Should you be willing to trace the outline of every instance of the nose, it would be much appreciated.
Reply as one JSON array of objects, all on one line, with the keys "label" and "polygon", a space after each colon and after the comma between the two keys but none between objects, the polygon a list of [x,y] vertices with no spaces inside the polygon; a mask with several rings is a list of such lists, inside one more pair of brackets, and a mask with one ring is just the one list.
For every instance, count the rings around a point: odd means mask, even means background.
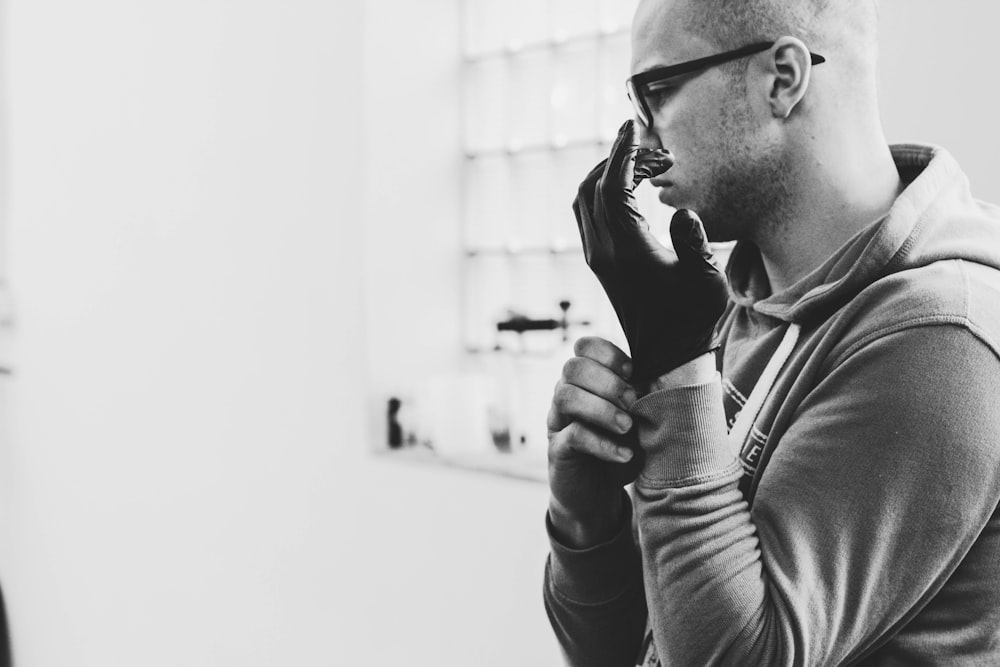
[{"label": "nose", "polygon": [[654,150],[663,148],[662,143],[657,135],[651,129],[647,127],[636,117],[635,126],[637,130],[637,134],[638,144],[640,148]]}]

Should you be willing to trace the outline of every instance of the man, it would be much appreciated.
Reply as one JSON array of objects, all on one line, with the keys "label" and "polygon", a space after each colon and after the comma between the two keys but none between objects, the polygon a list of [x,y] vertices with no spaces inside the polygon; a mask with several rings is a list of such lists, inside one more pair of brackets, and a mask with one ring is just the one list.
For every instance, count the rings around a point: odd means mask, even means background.
[{"label": "man", "polygon": [[[543,595],[551,623],[570,663],[577,665],[837,665],[1000,664],[1000,336],[1000,209],[973,200],[964,174],[946,151],[928,147],[886,145],[876,103],[876,9],[873,0],[642,0],[634,18],[630,85],[637,118],[623,127],[609,157],[586,178],[574,205],[588,261],[614,305],[629,342],[631,358],[606,340],[582,339],[557,385],[549,418],[550,540]],[[662,202],[679,209],[670,226],[675,255],[651,238],[633,203],[632,187],[649,174]],[[724,279],[712,262],[699,216],[712,240],[738,240]]]}]

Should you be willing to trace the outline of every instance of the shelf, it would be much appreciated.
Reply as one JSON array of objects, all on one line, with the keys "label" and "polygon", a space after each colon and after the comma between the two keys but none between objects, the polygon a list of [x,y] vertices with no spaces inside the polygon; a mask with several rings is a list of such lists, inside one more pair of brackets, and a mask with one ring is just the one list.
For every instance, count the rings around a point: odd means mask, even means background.
[{"label": "shelf", "polygon": [[545,460],[522,454],[496,452],[442,455],[421,446],[413,446],[402,449],[394,450],[380,450],[375,454],[379,459],[427,465],[434,465],[495,475],[530,482],[547,484],[547,465]]}]

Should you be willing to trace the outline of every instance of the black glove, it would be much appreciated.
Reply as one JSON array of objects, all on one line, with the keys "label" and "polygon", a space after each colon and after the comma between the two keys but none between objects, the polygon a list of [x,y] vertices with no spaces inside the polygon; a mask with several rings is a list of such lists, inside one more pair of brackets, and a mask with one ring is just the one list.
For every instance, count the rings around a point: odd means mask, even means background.
[{"label": "black glove", "polygon": [[633,191],[640,179],[655,173],[661,173],[673,165],[672,156],[662,151],[642,152],[638,159],[634,123],[630,120],[622,126],[609,158],[601,162],[582,183],[573,205],[587,262],[603,286],[617,314],[629,344],[634,369],[632,379],[638,383],[647,382],[717,347],[714,342],[714,328],[728,301],[726,278],[713,259],[702,223],[695,213],[683,209],[676,212],[671,221],[670,232],[675,252],[663,247],[649,231],[648,225],[638,211]]}]

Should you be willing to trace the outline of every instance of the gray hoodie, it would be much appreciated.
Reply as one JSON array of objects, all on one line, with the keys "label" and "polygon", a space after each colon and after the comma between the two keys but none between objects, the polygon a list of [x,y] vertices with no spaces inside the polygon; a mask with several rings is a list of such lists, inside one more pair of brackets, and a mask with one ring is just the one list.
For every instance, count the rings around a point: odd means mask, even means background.
[{"label": "gray hoodie", "polygon": [[630,665],[659,658],[665,665],[839,665],[1000,664],[1000,436],[1000,209],[972,199],[965,175],[946,151],[918,146],[894,146],[893,154],[906,186],[887,216],[861,231],[824,264],[786,290],[771,295],[756,248],[738,245],[728,267],[733,302],[720,323],[719,377],[711,383],[645,395],[632,409],[647,460],[633,490],[637,536],[625,525],[613,541],[579,552],[553,541],[545,578],[545,606],[569,661],[575,665]]}]

